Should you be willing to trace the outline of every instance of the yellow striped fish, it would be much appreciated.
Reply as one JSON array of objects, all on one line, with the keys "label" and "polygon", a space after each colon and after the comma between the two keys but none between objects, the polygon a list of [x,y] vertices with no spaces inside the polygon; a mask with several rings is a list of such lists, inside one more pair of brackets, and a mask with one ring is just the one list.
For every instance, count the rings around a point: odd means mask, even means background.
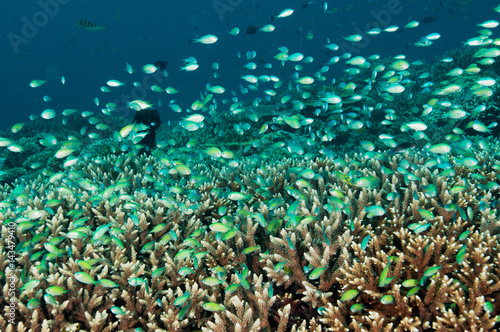
[{"label": "yellow striped fish", "polygon": [[104,30],[107,28],[105,26],[99,25],[87,20],[78,20],[76,23],[77,26],[83,30],[90,31],[99,31]]}]

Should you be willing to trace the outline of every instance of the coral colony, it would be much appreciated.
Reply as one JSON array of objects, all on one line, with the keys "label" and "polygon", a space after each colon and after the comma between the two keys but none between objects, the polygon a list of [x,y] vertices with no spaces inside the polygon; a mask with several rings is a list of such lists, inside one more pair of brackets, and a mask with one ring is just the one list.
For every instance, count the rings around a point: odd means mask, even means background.
[{"label": "coral colony", "polygon": [[[409,60],[403,55],[388,57],[338,54],[326,66],[344,63],[348,68],[344,77],[325,80],[327,67],[312,75],[297,75],[290,80],[271,75],[254,76],[255,63],[249,63],[241,77],[249,90],[264,91],[260,98],[232,98],[222,86],[208,85],[201,98],[188,105],[168,104],[172,110],[184,112],[182,122],[161,122],[153,100],[130,100],[127,107],[140,115],[132,121],[113,115],[119,105],[107,103],[103,111],[49,110],[1,135],[0,262],[2,283],[0,327],[2,331],[470,331],[497,331],[500,318],[500,204],[499,195],[500,167],[498,62],[500,40],[483,30],[480,36],[470,39],[463,48],[447,52],[435,64]],[[276,66],[296,66],[297,73],[313,59],[282,47],[273,61]],[[197,47],[215,47],[219,38],[211,34],[195,39]],[[166,83],[150,87],[159,93],[176,94],[175,88]],[[152,64],[136,65],[146,76],[163,70]],[[433,33],[417,42],[416,47],[428,46],[440,36]],[[119,89],[128,82],[110,80],[101,90]],[[181,71],[197,70],[198,60],[189,57]],[[290,8],[273,18],[273,25],[294,13]],[[389,27],[383,31],[367,31],[371,35],[394,32],[398,27]],[[481,26],[491,32],[499,22],[487,21]],[[40,79],[31,81],[32,88],[51,84]],[[252,33],[271,33],[275,26],[267,26]],[[239,31],[234,29],[223,38],[237,38]],[[361,35],[345,37],[351,43],[359,42]],[[419,22],[410,22],[404,29],[415,29]],[[18,299],[14,307],[10,303],[11,292]],[[134,73],[133,65],[127,64],[127,72]],[[331,42],[326,48],[338,50]]]}]

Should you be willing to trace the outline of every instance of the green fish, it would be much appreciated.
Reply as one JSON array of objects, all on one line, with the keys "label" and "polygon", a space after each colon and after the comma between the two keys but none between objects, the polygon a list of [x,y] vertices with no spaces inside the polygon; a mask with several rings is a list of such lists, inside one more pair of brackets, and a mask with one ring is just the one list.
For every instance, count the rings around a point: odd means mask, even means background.
[{"label": "green fish", "polygon": [[378,286],[380,287],[384,287],[388,285],[394,279],[392,278],[388,278],[388,276],[390,264],[391,261],[389,260],[386,266],[383,270],[379,278],[379,282]]},{"label": "green fish", "polygon": [[414,229],[415,234],[419,234],[425,231],[431,227],[431,224],[424,224],[419,226]]},{"label": "green fish", "polygon": [[212,302],[208,302],[203,304],[203,308],[208,311],[215,312],[222,311],[226,310],[226,308],[217,303]]},{"label": "green fish", "polygon": [[188,302],[184,307],[183,306],[179,312],[179,320],[185,319],[184,318],[188,310],[191,305],[192,302]]},{"label": "green fish", "polygon": [[340,301],[344,302],[345,301],[349,301],[354,299],[359,293],[359,291],[355,289],[352,289],[345,292],[340,299]]},{"label": "green fish", "polygon": [[78,272],[74,274],[75,279],[83,283],[87,284],[91,284],[96,285],[97,283],[88,273],[84,272]]},{"label": "green fish", "polygon": [[386,305],[391,304],[394,302],[394,297],[391,295],[385,295],[380,299],[381,303]]},{"label": "green fish", "polygon": [[153,271],[151,276],[154,278],[156,278],[162,275],[161,274],[166,271],[166,268],[158,268]]},{"label": "green fish", "polygon": [[464,262],[467,248],[465,244],[458,252],[457,255],[456,259],[458,264],[460,265]]},{"label": "green fish", "polygon": [[368,214],[367,215],[368,218],[372,218],[376,216],[383,216],[386,212],[383,208],[377,205],[373,205],[369,207],[365,207],[365,212],[366,210]]},{"label": "green fish", "polygon": [[181,306],[189,299],[190,295],[190,294],[187,290],[183,295],[175,300],[174,303],[175,306]]},{"label": "green fish", "polygon": [[219,285],[223,282],[218,279],[214,277],[208,277],[202,280],[202,281],[205,285],[210,286],[214,286]]},{"label": "green fish", "polygon": [[281,271],[286,265],[286,261],[278,263],[277,263],[274,268],[274,271],[277,272]]},{"label": "green fish", "polygon": [[363,311],[365,307],[362,304],[357,303],[353,304],[350,308],[350,309],[353,313],[357,313]]},{"label": "green fish", "polygon": [[27,306],[28,309],[32,310],[40,306],[40,301],[38,299],[34,298],[32,299],[28,302],[26,306]]},{"label": "green fish", "polygon": [[249,254],[255,251],[260,249],[260,246],[250,246],[252,247],[248,247],[242,250],[242,254]]},{"label": "green fish", "polygon": [[119,247],[123,249],[124,247],[125,249],[125,246],[123,242],[116,236],[115,235],[111,235],[111,238],[115,244]]},{"label": "green fish", "polygon": [[46,293],[47,293],[53,296],[58,296],[64,294],[65,294],[69,291],[62,288],[63,287],[55,286],[51,286],[46,289]]},{"label": "green fish", "polygon": [[58,304],[54,297],[52,296],[54,295],[48,294],[44,294],[44,298],[45,302],[54,306],[57,306]]},{"label": "green fish", "polygon": [[36,224],[33,222],[29,222],[25,221],[27,222],[22,222],[18,224],[17,229],[18,230],[22,232],[23,232],[32,228]]},{"label": "green fish", "polygon": [[238,284],[231,284],[227,286],[225,290],[225,293],[230,294],[234,293],[235,292],[236,292],[240,285]]},{"label": "green fish", "polygon": [[179,251],[174,257],[174,260],[181,260],[186,258],[190,256],[194,251],[195,250],[189,249]]},{"label": "green fish", "polygon": [[230,239],[236,235],[237,234],[237,230],[235,229],[230,229],[229,231],[225,233],[222,237],[222,240],[225,241]]},{"label": "green fish", "polygon": [[92,241],[93,239],[94,241],[102,237],[108,230],[111,226],[111,223],[107,223],[109,224],[103,225],[101,226],[96,229],[92,237]]},{"label": "green fish", "polygon": [[184,276],[186,276],[194,273],[193,269],[186,267],[184,267],[179,270],[179,275]]},{"label": "green fish", "polygon": [[83,269],[91,270],[92,268],[92,267],[88,262],[81,260],[77,260],[76,263]]},{"label": "green fish", "polygon": [[465,230],[467,231],[462,232],[459,237],[459,240],[462,241],[466,240],[468,236],[471,232],[470,230]]},{"label": "green fish", "polygon": [[426,277],[430,277],[437,273],[441,268],[441,266],[434,266],[429,268],[424,272],[424,276]]},{"label": "green fish", "polygon": [[483,307],[485,311],[491,314],[494,312],[494,308],[493,304],[489,301],[487,301],[485,302]]},{"label": "green fish", "polygon": [[410,288],[413,287],[418,286],[419,282],[418,280],[414,279],[406,279],[402,284],[402,286],[406,288]]},{"label": "green fish", "polygon": [[363,239],[361,243],[361,250],[363,250],[364,251],[367,247],[371,238],[371,235],[369,235],[364,238]]},{"label": "green fish", "polygon": [[119,285],[112,281],[108,279],[103,279],[105,278],[98,280],[99,281],[95,282],[103,287],[108,288],[112,288],[119,287]]},{"label": "green fish", "polygon": [[163,223],[159,223],[161,224],[156,225],[150,233],[154,234],[162,231],[167,225]]},{"label": "green fish", "polygon": [[201,247],[201,245],[196,239],[189,237],[190,238],[186,238],[183,242],[186,246],[193,247]]},{"label": "green fish", "polygon": [[117,316],[121,316],[125,314],[125,311],[119,307],[115,306],[114,306],[110,308],[110,311]]},{"label": "green fish", "polygon": [[53,254],[58,257],[61,257],[63,253],[60,249],[57,248],[54,244],[50,243],[46,242],[48,243],[44,243],[44,247],[48,252]]},{"label": "green fish", "polygon": [[140,253],[147,253],[153,251],[155,243],[155,241],[152,241],[147,243],[141,248]]},{"label": "green fish", "polygon": [[146,281],[144,279],[136,277],[137,278],[133,278],[129,279],[128,283],[133,286],[140,286],[146,283]]},{"label": "green fish", "polygon": [[78,239],[85,238],[87,235],[85,233],[78,231],[74,230],[67,233],[66,236],[67,237],[71,239]]},{"label": "green fish", "polygon": [[232,228],[222,223],[213,223],[209,226],[211,230],[216,232],[225,233],[231,230]]},{"label": "green fish", "polygon": [[28,291],[35,288],[39,285],[40,281],[41,280],[33,279],[26,283],[19,289],[21,293],[25,291]]},{"label": "green fish", "polygon": [[431,211],[424,209],[420,209],[418,210],[421,217],[426,220],[431,220],[435,218],[435,217]]},{"label": "green fish", "polygon": [[419,286],[415,287],[409,290],[407,294],[408,297],[410,297],[418,293],[418,292],[421,288],[422,287]]},{"label": "green fish", "polygon": [[228,196],[229,199],[235,201],[239,201],[248,200],[252,198],[254,196],[250,195],[246,195],[242,193],[238,192],[231,192]]},{"label": "green fish", "polygon": [[244,276],[244,273],[240,274],[235,270],[235,272],[239,280],[241,285],[246,289],[248,290],[250,289],[250,285],[249,283]]},{"label": "green fish", "polygon": [[313,270],[309,276],[309,280],[315,280],[319,278],[325,271],[327,267],[328,266],[322,266],[324,267],[319,267]]}]

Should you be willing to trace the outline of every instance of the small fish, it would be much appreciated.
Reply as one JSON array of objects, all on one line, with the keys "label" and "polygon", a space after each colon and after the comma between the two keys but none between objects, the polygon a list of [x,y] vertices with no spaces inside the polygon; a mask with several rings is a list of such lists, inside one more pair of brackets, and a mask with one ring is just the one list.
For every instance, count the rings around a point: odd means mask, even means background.
[{"label": "small fish", "polygon": [[466,245],[464,245],[458,252],[456,258],[458,264],[460,265],[464,262],[467,249]]},{"label": "small fish", "polygon": [[311,280],[315,280],[319,278],[325,271],[327,267],[328,266],[322,266],[324,267],[319,267],[313,270],[309,276],[310,281]]},{"label": "small fish", "polygon": [[345,301],[349,301],[354,299],[359,293],[359,291],[355,289],[352,289],[345,292],[340,299],[340,301],[344,302]]},{"label": "small fish", "polygon": [[415,279],[406,279],[402,284],[403,287],[407,288],[411,288],[419,285],[419,281]]},{"label": "small fish", "polygon": [[152,277],[154,278],[159,277],[164,271],[165,273],[166,268],[159,268],[155,269],[152,273]]},{"label": "small fish", "polygon": [[212,231],[224,233],[225,233],[232,229],[228,226],[222,223],[213,223],[209,226]]},{"label": "small fish", "polygon": [[415,287],[409,290],[407,294],[408,297],[410,297],[418,293],[418,292],[421,288],[422,287],[419,286]]},{"label": "small fish", "polygon": [[47,80],[35,79],[37,80],[32,80],[29,85],[31,86],[29,87],[35,88],[39,87],[47,82]]},{"label": "small fish", "polygon": [[47,293],[53,296],[58,296],[64,294],[65,294],[69,291],[62,288],[63,287],[56,286],[52,286],[46,289],[46,293]]},{"label": "small fish", "polygon": [[389,269],[391,261],[390,259],[387,264],[384,268],[380,275],[379,279],[379,283],[378,286],[380,287],[384,287],[390,284],[394,277],[388,277]]},{"label": "small fish", "polygon": [[381,216],[385,214],[386,212],[382,207],[375,205],[369,207],[365,207],[365,212],[366,210],[368,214],[367,215],[368,218],[372,218],[376,216]]},{"label": "small fish", "polygon": [[112,281],[108,279],[101,279],[95,282],[103,287],[108,288],[114,288],[119,286],[119,285]]},{"label": "small fish", "polygon": [[26,306],[27,306],[28,309],[32,310],[40,306],[40,301],[38,299],[34,298],[32,299],[28,302]]},{"label": "small fish", "polygon": [[48,243],[44,243],[44,248],[49,252],[53,254],[58,257],[61,257],[63,253],[60,249],[57,248],[54,244],[50,243],[46,242]]},{"label": "small fish", "polygon": [[210,286],[214,286],[219,285],[223,282],[218,279],[214,277],[208,277],[202,280],[202,281],[205,285]]},{"label": "small fish", "polygon": [[387,304],[385,305],[392,304],[394,301],[394,297],[391,295],[385,295],[380,299],[382,300],[380,300],[382,304]]},{"label": "small fish", "polygon": [[[136,277],[137,278],[132,278],[127,282],[132,286],[143,286],[141,285],[146,284],[146,288],[147,286],[146,281],[144,279]],[[147,288],[146,289],[147,291]]]},{"label": "small fish", "polygon": [[226,310],[226,308],[217,303],[212,302],[208,302],[203,304],[203,307],[205,310],[214,312]]},{"label": "small fish", "polygon": [[181,306],[188,300],[190,296],[190,292],[186,291],[183,295],[175,300],[174,303],[175,306]]},{"label": "small fish", "polygon": [[239,34],[240,30],[240,29],[236,27],[232,29],[229,33],[230,35],[235,36]]},{"label": "small fish", "polygon": [[370,241],[371,237],[371,235],[369,235],[364,238],[363,239],[361,245],[361,250],[363,250],[364,251],[367,247]]},{"label": "small fish", "polygon": [[20,292],[22,292],[26,290],[30,290],[33,289],[39,285],[40,281],[41,280],[33,279],[26,283],[20,288]]},{"label": "small fish", "polygon": [[194,40],[194,42],[196,42],[204,44],[214,44],[219,39],[214,35],[210,34]]},{"label": "small fish", "polygon": [[114,80],[109,80],[105,83],[109,86],[112,87],[117,87],[125,85],[126,84],[120,81],[116,80],[112,79]]},{"label": "small fish", "polygon": [[184,267],[179,270],[179,275],[184,276],[190,275],[190,274],[194,273],[193,269],[186,267]]},{"label": "small fish", "polygon": [[460,234],[459,239],[461,241],[462,241],[466,240],[468,236],[471,232],[470,230],[468,230],[464,231],[464,232]]},{"label": "small fish", "polygon": [[292,15],[294,11],[293,9],[286,9],[284,10],[276,16],[273,18],[271,19],[284,18]]},{"label": "small fish", "polygon": [[125,314],[125,311],[119,307],[118,306],[114,306],[110,308],[110,311],[114,314],[118,316],[121,316]]},{"label": "small fish", "polygon": [[55,299],[52,294],[47,294],[49,293],[45,294],[44,295],[44,299],[47,304],[51,304],[51,305],[55,306],[57,305],[57,301]]},{"label": "small fish", "polygon": [[228,196],[229,199],[231,200],[238,201],[247,200],[253,197],[252,195],[245,195],[239,192],[231,192]]},{"label": "small fish", "polygon": [[357,313],[363,311],[365,307],[362,304],[356,303],[352,305],[350,309],[353,313]]},{"label": "small fish", "polygon": [[101,25],[99,25],[87,20],[78,20],[76,23],[77,26],[83,30],[88,31],[101,31],[106,29],[106,27]]},{"label": "small fish", "polygon": [[268,24],[264,26],[263,27],[258,29],[259,31],[266,32],[271,32],[275,30],[275,26],[271,24]]},{"label": "small fish", "polygon": [[249,254],[261,248],[259,247],[261,246],[250,246],[252,247],[248,247],[242,250],[242,253],[245,254]]},{"label": "small fish", "polygon": [[424,272],[424,276],[426,277],[430,277],[437,273],[441,268],[441,266],[434,266],[429,268]]},{"label": "small fish", "polygon": [[78,272],[74,274],[75,279],[76,279],[81,282],[87,284],[91,284],[96,285],[97,283],[90,275],[85,272]]},{"label": "small fish", "polygon": [[451,148],[448,144],[444,143],[438,143],[440,144],[436,144],[430,147],[428,150],[429,151],[433,153],[445,154],[451,151]]}]

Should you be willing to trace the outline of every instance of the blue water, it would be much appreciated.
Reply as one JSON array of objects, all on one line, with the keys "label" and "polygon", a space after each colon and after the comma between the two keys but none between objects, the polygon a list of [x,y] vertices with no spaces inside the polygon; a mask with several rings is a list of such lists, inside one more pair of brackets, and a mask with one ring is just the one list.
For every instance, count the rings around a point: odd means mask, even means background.
[{"label": "blue water", "polygon": [[[460,47],[464,41],[477,35],[475,24],[493,18],[494,1],[328,1],[329,9],[338,8],[334,14],[323,14],[323,1],[273,1],[241,0],[201,1],[115,1],[111,2],[64,0],[19,2],[10,0],[2,2],[0,25],[3,37],[1,46],[2,61],[0,80],[2,103],[2,114],[0,129],[7,129],[15,123],[29,121],[29,114],[40,114],[45,108],[54,108],[58,113],[67,108],[94,111],[101,110],[93,103],[96,96],[106,102],[126,99],[138,94],[143,99],[159,99],[151,90],[145,95],[131,87],[112,96],[106,95],[98,89],[109,79],[142,81],[145,76],[138,71],[142,65],[160,60],[168,60],[167,70],[170,74],[163,84],[175,87],[181,93],[170,97],[186,108],[197,98],[207,83],[222,85],[228,90],[239,91],[240,79],[246,51],[257,51],[257,60],[263,64],[271,61],[279,46],[286,46],[293,52],[301,52],[314,57],[314,64],[310,70],[312,74],[334,55],[324,47],[328,36],[333,43],[341,44],[344,36],[352,35],[378,18],[383,26],[398,25],[402,32],[384,33],[370,38],[358,54],[366,56],[376,53],[383,57],[404,54],[411,60],[423,59],[431,63],[448,50]],[[433,31],[443,36],[429,48],[404,47]],[[108,27],[105,31],[92,32],[80,30],[75,23],[80,18]],[[179,71],[183,58],[195,56],[201,66],[197,71],[188,73]],[[250,25],[260,27],[269,23],[276,25],[276,32],[245,35],[245,28]],[[217,35],[220,41],[213,45],[192,44],[192,39],[209,33]],[[166,106],[170,99],[163,93],[164,103],[160,109],[163,120],[175,119],[179,116]],[[436,18],[412,30],[401,28],[411,20],[420,20],[431,15]],[[293,8],[296,12],[289,18],[271,21],[271,17],[285,8]],[[333,66],[326,76],[330,79],[342,76],[342,65]],[[32,79],[45,79],[49,82],[36,90],[27,86]],[[220,64],[220,78],[214,80],[211,65],[214,61]],[[134,66],[136,73],[132,80],[125,71],[126,61]],[[275,66],[270,71],[281,77],[293,74]],[[237,36],[230,36],[227,31],[238,26],[242,32]],[[41,100],[47,94],[53,100],[46,103]],[[307,40],[306,33],[313,31],[313,40]],[[61,75],[67,79],[63,87],[60,82]],[[260,66],[257,74],[264,74],[264,69]],[[388,11],[387,4],[393,7],[392,14]],[[236,58],[239,51],[243,58]]]}]

